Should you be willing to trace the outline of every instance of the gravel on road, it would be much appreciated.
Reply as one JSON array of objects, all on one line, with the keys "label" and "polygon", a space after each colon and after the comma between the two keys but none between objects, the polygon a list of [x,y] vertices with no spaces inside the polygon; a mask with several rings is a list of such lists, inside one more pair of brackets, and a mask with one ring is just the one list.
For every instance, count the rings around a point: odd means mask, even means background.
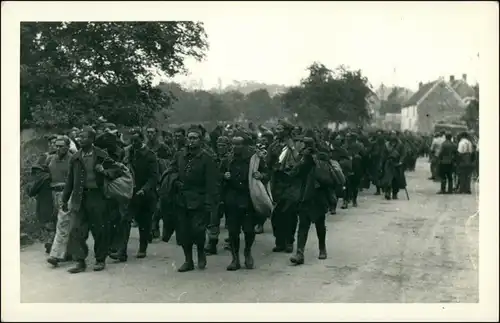
[{"label": "gravel on road", "polygon": [[[66,269],[69,264],[53,269],[48,266],[42,245],[33,245],[21,251],[21,302],[102,303],[193,303],[245,302],[396,303],[461,303],[478,302],[478,217],[474,215],[478,207],[477,196],[473,195],[436,195],[439,184],[428,180],[428,162],[419,159],[416,172],[407,173],[410,201],[402,191],[399,200],[387,201],[381,196],[373,196],[374,188],[360,193],[359,207],[341,211],[327,218],[327,236],[328,260],[318,260],[318,247],[314,228],[312,228],[305,255],[306,265],[296,267],[290,266],[289,255],[272,253],[273,239],[269,223],[265,229],[265,233],[257,236],[254,251],[256,269],[227,272],[225,268],[230,262],[230,253],[221,249],[218,255],[208,257],[207,270],[179,273],[175,269],[183,263],[182,250],[173,242],[156,242],[149,247],[147,259],[138,259],[134,257],[138,244],[137,228],[133,232],[129,248],[129,262],[116,264],[109,260],[106,269],[101,272],[88,271],[77,275],[67,274]],[[227,233],[224,229],[220,237],[225,238]]]}]

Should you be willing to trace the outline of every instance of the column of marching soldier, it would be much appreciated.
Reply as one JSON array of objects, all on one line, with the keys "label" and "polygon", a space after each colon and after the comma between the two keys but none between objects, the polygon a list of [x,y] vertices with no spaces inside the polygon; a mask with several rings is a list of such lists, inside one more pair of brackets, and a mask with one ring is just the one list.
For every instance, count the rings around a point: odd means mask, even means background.
[{"label": "column of marching soldier", "polygon": [[[465,133],[460,135],[458,149],[447,135],[443,140],[417,134],[356,129],[333,131],[326,128],[303,129],[282,120],[271,130],[261,126],[219,125],[209,134],[200,124],[161,133],[155,128],[129,128],[127,141],[114,125],[101,119],[97,124],[80,129],[74,128],[66,135],[49,136],[49,151],[41,156],[32,168],[32,181],[27,193],[37,199],[37,216],[46,237],[45,249],[49,255],[47,261],[54,267],[65,261],[74,261],[69,273],[86,271],[88,252],[87,240],[91,232],[94,240],[95,272],[105,269],[107,257],[119,262],[127,262],[127,249],[131,228],[136,226],[140,232],[137,258],[146,258],[149,244],[156,238],[168,242],[175,233],[176,243],[183,249],[185,260],[178,272],[195,270],[194,250],[198,269],[205,269],[208,255],[218,254],[219,230],[223,217],[228,234],[223,247],[231,252],[232,260],[226,270],[233,271],[241,268],[240,239],[243,232],[243,265],[248,269],[254,268],[252,249],[256,235],[263,233],[264,222],[270,217],[275,243],[273,251],[293,254],[289,260],[296,265],[304,264],[304,253],[310,226],[314,223],[319,244],[318,259],[327,259],[325,218],[327,214],[335,214],[338,200],[342,200],[341,208],[357,207],[358,191],[376,186],[375,195],[383,195],[387,200],[398,199],[398,191],[406,188],[405,171],[414,171],[417,157],[429,155],[433,177],[451,181],[450,172],[460,170],[459,183],[468,183],[473,172],[473,158],[464,157],[473,151]],[[462,193],[470,193],[470,185],[461,184],[455,189]],[[448,192],[443,185],[440,193],[450,193],[450,186]]]}]

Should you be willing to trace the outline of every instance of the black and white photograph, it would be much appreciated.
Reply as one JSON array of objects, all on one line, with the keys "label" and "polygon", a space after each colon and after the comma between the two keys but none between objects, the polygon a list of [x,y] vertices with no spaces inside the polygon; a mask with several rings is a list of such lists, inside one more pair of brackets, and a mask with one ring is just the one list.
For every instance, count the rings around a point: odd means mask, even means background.
[{"label": "black and white photograph", "polygon": [[[332,320],[498,320],[498,2],[243,2],[98,2],[5,2],[2,6],[2,321],[41,320],[108,320],[184,320],[273,320],[291,321]],[[394,305],[422,306],[407,311]],[[180,303],[197,307],[172,307]]]}]

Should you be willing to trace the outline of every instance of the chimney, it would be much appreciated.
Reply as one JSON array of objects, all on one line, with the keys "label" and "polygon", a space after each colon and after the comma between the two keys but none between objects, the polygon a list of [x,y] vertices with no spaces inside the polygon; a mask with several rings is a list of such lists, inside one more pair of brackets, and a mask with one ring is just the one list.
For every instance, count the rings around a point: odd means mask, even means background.
[{"label": "chimney", "polygon": [[449,80],[450,83],[455,81],[455,79],[454,75],[450,75]]},{"label": "chimney", "polygon": [[462,74],[462,78],[464,82],[467,82],[467,74]]},{"label": "chimney", "polygon": [[423,85],[423,83],[421,82],[419,82],[419,89],[421,89]]}]

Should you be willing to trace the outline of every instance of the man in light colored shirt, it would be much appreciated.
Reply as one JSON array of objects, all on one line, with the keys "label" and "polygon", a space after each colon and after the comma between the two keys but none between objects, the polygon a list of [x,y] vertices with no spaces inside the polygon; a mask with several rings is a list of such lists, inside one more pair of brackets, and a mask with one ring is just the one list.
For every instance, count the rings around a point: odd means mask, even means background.
[{"label": "man in light colored shirt", "polygon": [[459,139],[458,148],[458,152],[459,154],[463,154],[467,153],[472,154],[474,150],[471,141],[467,139],[468,138],[464,135],[463,134],[460,140]]},{"label": "man in light colored shirt", "polygon": [[438,157],[440,153],[443,142],[444,144],[445,138],[443,132],[439,132],[434,135],[434,136],[432,143],[431,142],[430,152],[431,174],[430,180],[438,180]]},{"label": "man in light colored shirt", "polygon": [[471,177],[473,169],[472,156],[474,152],[474,148],[472,142],[470,141],[466,132],[464,132],[458,135],[459,140],[457,152],[458,152],[458,157],[457,168],[459,180],[459,185],[458,189],[460,194],[471,194]]}]

